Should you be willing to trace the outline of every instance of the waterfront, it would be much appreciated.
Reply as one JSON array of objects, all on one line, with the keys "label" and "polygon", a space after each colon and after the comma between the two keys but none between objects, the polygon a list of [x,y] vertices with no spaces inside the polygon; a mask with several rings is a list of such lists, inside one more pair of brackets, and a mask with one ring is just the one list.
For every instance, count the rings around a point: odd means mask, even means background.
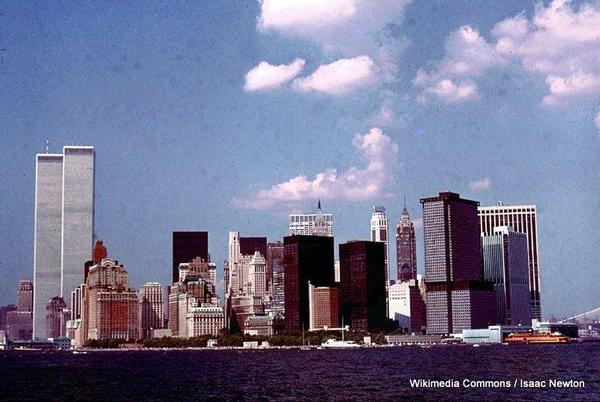
[{"label": "waterfront", "polygon": [[[597,400],[600,393],[600,344],[575,344],[571,345],[517,346],[494,345],[476,348],[465,346],[365,348],[354,350],[301,350],[297,349],[255,350],[136,351],[94,352],[82,355],[65,352],[38,353],[13,351],[2,353],[0,361],[0,377],[3,383],[2,400],[58,400],[70,398],[82,400],[266,400],[307,400],[324,399],[347,400],[515,400]],[[449,384],[445,387],[434,386],[411,388],[411,380],[442,380]],[[479,388],[465,387],[465,381],[494,381]],[[571,387],[551,387],[550,381],[571,381]],[[585,382],[585,388],[577,387],[575,382]],[[517,380],[518,387],[511,386]]]}]

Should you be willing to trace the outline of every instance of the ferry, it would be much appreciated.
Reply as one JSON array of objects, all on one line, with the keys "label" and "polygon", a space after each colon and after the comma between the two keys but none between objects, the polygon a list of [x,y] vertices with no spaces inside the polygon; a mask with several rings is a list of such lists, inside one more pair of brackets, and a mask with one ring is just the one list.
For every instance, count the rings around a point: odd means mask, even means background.
[{"label": "ferry", "polygon": [[565,336],[559,333],[538,333],[526,332],[524,333],[513,333],[509,335],[506,339],[506,344],[560,344],[573,342],[572,338]]},{"label": "ferry", "polygon": [[353,341],[349,341],[332,339],[328,339],[328,340],[322,343],[320,347],[327,348],[360,348],[361,346],[355,342]]}]

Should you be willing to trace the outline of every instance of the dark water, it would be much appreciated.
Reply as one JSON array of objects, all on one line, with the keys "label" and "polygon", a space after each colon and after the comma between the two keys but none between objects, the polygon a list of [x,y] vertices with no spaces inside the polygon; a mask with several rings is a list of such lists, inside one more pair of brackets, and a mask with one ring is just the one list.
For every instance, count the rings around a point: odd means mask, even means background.
[{"label": "dark water", "polygon": [[[600,344],[578,344],[574,345],[512,346],[484,346],[477,348],[465,346],[450,346],[425,349],[417,347],[375,348],[353,350],[218,350],[186,351],[97,352],[84,355],[61,353],[1,352],[0,357],[0,400],[27,400],[31,399],[60,400],[70,399],[83,400],[302,400],[528,400],[550,401],[600,400]],[[472,380],[584,380],[586,388],[410,388],[410,378]]]}]

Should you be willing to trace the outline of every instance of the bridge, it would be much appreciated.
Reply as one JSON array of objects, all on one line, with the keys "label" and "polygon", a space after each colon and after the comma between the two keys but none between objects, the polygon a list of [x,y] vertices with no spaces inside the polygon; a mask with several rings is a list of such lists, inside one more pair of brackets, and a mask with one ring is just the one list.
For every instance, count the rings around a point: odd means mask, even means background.
[{"label": "bridge", "polygon": [[597,322],[600,322],[600,308],[597,308],[581,314],[576,315],[572,317],[561,320],[561,322],[570,322],[580,324],[585,324]]}]

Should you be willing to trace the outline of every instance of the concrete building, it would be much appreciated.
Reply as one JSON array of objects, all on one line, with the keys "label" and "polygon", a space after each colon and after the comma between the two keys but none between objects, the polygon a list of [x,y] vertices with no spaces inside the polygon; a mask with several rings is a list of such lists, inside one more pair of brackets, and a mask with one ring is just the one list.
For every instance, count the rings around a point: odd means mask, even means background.
[{"label": "concrete building", "polygon": [[244,334],[256,336],[273,336],[283,330],[284,324],[281,316],[271,315],[260,315],[262,316],[253,315],[246,317],[244,328]]},{"label": "concrete building", "polygon": [[20,280],[17,292],[17,310],[22,311],[33,312],[33,285],[32,281],[28,280]]},{"label": "concrete building", "polygon": [[491,283],[483,281],[482,256],[477,210],[478,202],[460,198],[459,194],[448,192],[441,192],[438,196],[422,199],[425,243],[425,265],[427,334],[448,334],[466,329],[485,328],[496,321],[496,311],[495,292]]},{"label": "concrete building", "polygon": [[416,238],[414,226],[405,205],[400,220],[396,227],[396,240],[397,262],[397,277],[399,282],[412,280],[417,278]]},{"label": "concrete building", "polygon": [[220,332],[225,326],[225,317],[223,308],[214,306],[208,307],[190,307],[186,315],[187,337],[196,337],[206,335],[218,336]]},{"label": "concrete building", "polygon": [[332,214],[322,214],[320,201],[319,199],[316,213],[290,214],[289,217],[289,235],[318,236],[333,236],[333,218]]},{"label": "concrete building", "polygon": [[232,323],[230,324],[232,332],[236,332],[238,331],[244,332],[247,317],[252,316],[261,316],[265,314],[265,310],[263,300],[263,298],[259,296],[249,295],[239,295],[231,298],[231,317]]},{"label": "concrete building", "polygon": [[315,236],[293,235],[284,238],[284,256],[285,284],[284,288],[285,306],[285,324],[286,330],[300,330],[304,328],[309,328],[309,311],[308,286],[309,282],[317,286],[334,286],[334,261],[333,237],[325,236]]},{"label": "concrete building", "polygon": [[204,231],[177,231],[172,233],[172,279],[173,283],[179,282],[179,265],[182,263],[190,263],[194,258],[199,257],[205,261],[209,261],[208,248],[208,232]]},{"label": "concrete building", "polygon": [[510,333],[528,332],[532,330],[532,326],[520,326],[498,325],[494,325],[483,329],[466,329],[462,330],[462,339],[464,343],[472,344],[493,343],[502,343]]},{"label": "concrete building", "polygon": [[66,308],[66,304],[61,296],[54,296],[48,303],[46,309],[46,338],[58,338],[66,335],[66,324],[70,317],[70,311]]},{"label": "concrete building", "polygon": [[511,226],[516,232],[525,233],[527,236],[527,246],[529,269],[529,287],[531,303],[531,318],[541,320],[541,294],[539,264],[539,251],[537,233],[538,233],[537,222],[537,210],[536,205],[505,205],[499,201],[497,206],[491,206],[479,207],[478,212],[480,228],[480,232],[486,235],[494,235],[494,227],[507,226]]},{"label": "concrete building", "polygon": [[6,330],[7,338],[12,341],[15,340],[32,340],[32,313],[28,311],[22,311],[14,310],[7,312],[6,321]]},{"label": "concrete building", "polygon": [[12,304],[0,307],[0,331],[4,331],[6,330],[7,320],[7,316],[9,312],[13,311],[17,311],[17,306]]},{"label": "concrete building", "polygon": [[88,259],[92,245],[94,222],[94,174],[95,156],[93,147],[75,146],[63,147],[63,154],[37,154],[36,159],[36,178],[34,232],[34,281],[33,336],[40,339],[45,338],[45,326],[46,304],[53,296],[61,296],[69,306],[71,290],[83,282],[82,264]]},{"label": "concrete building", "polygon": [[387,287],[391,283],[389,282],[388,245],[388,223],[384,206],[373,206],[373,212],[370,223],[370,229],[371,241],[384,243],[384,256],[385,278],[385,283]]},{"label": "concrete building", "polygon": [[394,284],[390,286],[388,291],[389,303],[389,308],[388,317],[398,322],[399,326],[405,333],[422,333],[425,328],[425,306],[418,283],[415,278],[410,280]]},{"label": "concrete building", "polygon": [[493,283],[496,292],[497,310],[497,322],[502,325],[531,325],[531,300],[529,288],[529,276],[527,246],[527,238],[526,234],[513,231],[509,226],[494,228],[494,235],[482,236],[484,271],[484,279]]},{"label": "concrete building", "polygon": [[362,331],[372,331],[384,329],[386,324],[386,293],[385,260],[385,246],[383,242],[351,241],[339,245],[341,288],[341,307],[343,323],[348,324],[353,330]]},{"label": "concrete building", "polygon": [[105,259],[90,267],[86,285],[86,289],[84,297],[84,306],[85,310],[83,316],[85,321],[84,328],[88,331],[84,336],[85,340],[90,339],[104,340],[109,339],[137,339],[139,334],[138,327],[138,296],[136,291],[128,287],[128,274],[125,268],[115,260]]},{"label": "concrete building", "polygon": [[340,327],[340,291],[339,287],[316,287],[309,282],[309,330],[316,330],[330,328],[336,328]]},{"label": "concrete building", "polygon": [[140,338],[148,338],[152,329],[159,329],[163,328],[164,319],[163,318],[163,307],[164,301],[161,283],[156,282],[148,282],[139,289],[139,311],[138,315],[139,319],[139,324]]},{"label": "concrete building", "polygon": [[268,243],[267,256],[267,276],[273,278],[270,280],[271,308],[271,312],[276,315],[285,316],[284,279],[284,264],[283,260],[284,256],[284,244],[279,241],[277,243]]},{"label": "concrete building", "polygon": [[250,291],[253,295],[262,297],[264,299],[267,295],[266,282],[266,261],[263,255],[259,251],[255,251],[248,264],[249,268],[249,275]]}]

